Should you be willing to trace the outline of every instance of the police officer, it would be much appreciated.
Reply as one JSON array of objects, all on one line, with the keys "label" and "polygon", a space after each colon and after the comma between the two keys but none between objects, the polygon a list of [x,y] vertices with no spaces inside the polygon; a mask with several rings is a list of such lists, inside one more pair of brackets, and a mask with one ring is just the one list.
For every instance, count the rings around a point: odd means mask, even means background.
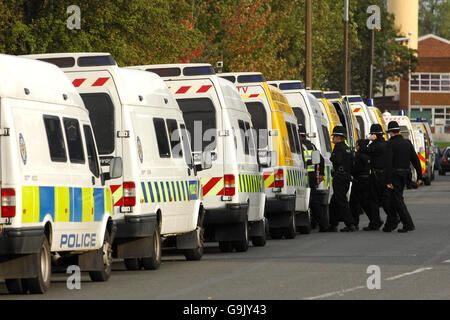
[{"label": "police officer", "polygon": [[356,231],[347,198],[347,193],[349,189],[351,180],[352,158],[352,153],[345,141],[346,137],[346,132],[344,126],[336,126],[332,132],[333,142],[335,145],[330,159],[333,165],[332,175],[333,177],[333,194],[330,205],[330,226],[328,230],[330,232],[336,232],[340,221],[344,221],[346,227],[340,230],[342,232],[351,232]]},{"label": "police officer", "polygon": [[[410,163],[413,165],[417,173],[418,180],[417,182],[419,186],[422,182],[423,178],[419,159],[410,140],[404,139],[400,133],[400,125],[395,121],[391,121],[388,125],[388,131],[390,138],[388,144],[392,152],[392,164],[393,168],[392,179],[392,185],[393,189],[391,202],[392,210],[398,214],[403,225],[402,229],[397,232],[404,233],[415,230],[415,227],[410,214],[404,202],[403,193],[409,174]],[[391,231],[396,229],[397,225],[389,226]]]},{"label": "police officer", "polygon": [[390,180],[392,169],[392,155],[383,136],[383,131],[381,125],[377,124],[373,124],[370,129],[369,143],[361,145],[361,151],[370,157],[371,169],[371,173],[369,179],[369,208],[368,217],[370,221],[368,226],[362,229],[365,231],[377,231],[384,224],[380,218],[379,208],[382,207],[388,216],[387,221],[387,226],[396,220],[390,207]]},{"label": "police officer", "polygon": [[367,215],[370,211],[369,202],[369,186],[370,164],[370,157],[367,155],[361,152],[361,146],[368,144],[368,141],[362,139],[357,141],[356,150],[354,157],[353,165],[352,170],[353,181],[351,190],[350,203],[350,207],[356,229],[359,229],[360,214],[361,215],[363,210]]},{"label": "police officer", "polygon": [[[329,227],[328,216],[326,205],[321,203],[320,195],[317,191],[317,187],[323,180],[325,167],[324,160],[321,154],[319,166],[312,164],[312,152],[318,150],[311,141],[307,139],[305,127],[301,124],[299,124],[299,134],[300,140],[303,146],[304,156],[307,166],[309,186],[311,190],[310,201],[310,207],[312,215],[312,225],[314,226],[319,225],[319,232],[326,232]],[[317,176],[317,167],[319,170],[319,176]]]}]

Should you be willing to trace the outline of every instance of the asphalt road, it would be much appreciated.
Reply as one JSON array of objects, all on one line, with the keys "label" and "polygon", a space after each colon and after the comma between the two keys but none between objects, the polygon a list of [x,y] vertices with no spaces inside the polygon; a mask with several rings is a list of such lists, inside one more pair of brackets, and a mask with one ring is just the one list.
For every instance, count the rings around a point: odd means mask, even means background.
[{"label": "asphalt road", "polygon": [[[0,299],[158,299],[251,299],[279,299],[283,300],[306,299],[450,299],[450,176],[443,177],[437,176],[431,187],[424,187],[406,192],[407,203],[416,225],[416,231],[407,234],[375,232],[368,232],[320,234],[315,231],[309,235],[299,235],[293,240],[270,240],[264,248],[250,247],[248,253],[221,253],[216,245],[209,245],[202,260],[197,262],[188,262],[175,252],[164,255],[161,267],[158,271],[127,272],[121,261],[115,262],[111,279],[105,283],[92,283],[86,273],[82,275],[81,290],[68,290],[66,286],[67,274],[53,274],[51,289],[44,295],[8,296],[4,284],[0,281]],[[367,282],[371,274],[367,274],[368,267],[373,265],[380,267],[380,289],[368,289]],[[366,225],[367,219],[363,218],[362,225]]]}]

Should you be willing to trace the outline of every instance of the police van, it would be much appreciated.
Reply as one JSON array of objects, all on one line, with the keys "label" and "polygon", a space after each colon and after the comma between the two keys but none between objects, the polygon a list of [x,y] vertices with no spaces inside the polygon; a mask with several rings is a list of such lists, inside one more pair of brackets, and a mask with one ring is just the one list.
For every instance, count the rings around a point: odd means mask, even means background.
[{"label": "police van", "polygon": [[52,260],[59,265],[77,264],[83,271],[88,271],[92,281],[106,281],[110,277],[112,260],[111,247],[115,228],[111,216],[112,210],[111,191],[104,187],[105,180],[121,176],[120,160],[116,159],[111,160],[112,170],[109,175],[103,174],[99,164],[96,145],[88,114],[78,93],[61,70],[50,64],[12,56],[0,55],[0,165],[1,201],[0,234],[0,278],[4,279],[9,293],[43,293],[50,287]]},{"label": "police van", "polygon": [[[327,120],[316,98],[305,89],[303,83],[298,80],[290,80],[288,81],[270,81],[269,84],[276,86],[284,93],[290,104],[297,119],[297,123],[303,125],[306,130],[308,139],[313,143],[324,158],[324,162],[325,166],[324,171],[324,181],[317,187],[317,191],[320,196],[321,204],[328,205],[331,198],[330,194],[331,180],[331,170],[332,164],[330,160],[332,149],[328,127]],[[308,166],[308,173],[311,169],[314,171],[315,165],[312,164],[312,154],[307,157],[311,162]]]},{"label": "police van", "polygon": [[264,205],[265,201],[262,179],[259,173],[256,148],[251,118],[234,85],[225,80],[218,77],[210,64],[173,64],[171,65],[153,65],[132,67],[156,73],[162,77],[174,94],[183,114],[187,128],[190,134],[194,153],[199,154],[206,151],[212,152],[212,167],[200,173],[203,190],[204,204],[206,211],[205,220],[205,239],[219,242],[220,251],[227,252],[235,250],[241,252],[248,250],[249,238],[255,246],[264,246],[266,242],[265,235]]},{"label": "police van", "polygon": [[251,115],[254,126],[258,133],[258,149],[265,165],[261,169],[264,181],[265,193],[267,198],[265,214],[269,222],[269,229],[271,237],[275,239],[285,238],[290,239],[296,237],[297,227],[301,233],[309,233],[311,229],[309,211],[310,190],[307,186],[307,174],[302,147],[300,143],[298,133],[297,120],[293,111],[282,91],[273,86],[268,85],[266,79],[261,73],[247,72],[240,73],[224,73],[219,75],[235,84],[245,103]]},{"label": "police van", "polygon": [[359,125],[360,130],[361,134],[361,138],[367,139],[369,135],[371,125],[376,123],[372,121],[370,114],[368,108],[361,97],[362,96],[357,95],[345,96],[344,97],[348,102],[353,113]]},{"label": "police van", "polygon": [[102,166],[107,167],[113,156],[123,159],[123,178],[113,179],[108,183],[112,193],[114,210],[114,220],[117,225],[117,232],[113,247],[114,257],[124,259],[127,270],[150,269],[158,269],[161,262],[161,241],[171,243],[182,250],[187,260],[199,260],[203,253],[202,229],[203,209],[201,200],[199,180],[195,172],[202,169],[191,161],[191,153],[181,112],[175,100],[165,84],[156,74],[123,68],[119,68],[111,55],[107,53],[69,53],[61,54],[34,55],[30,57],[56,64],[64,71],[80,94],[89,112],[99,150]]},{"label": "police van", "polygon": [[322,91],[318,90],[308,90],[308,92],[314,96],[319,105],[322,112],[325,117],[327,124],[328,130],[330,134],[329,138],[333,149],[334,145],[331,140],[332,140],[331,134],[333,131],[334,127],[341,124],[339,116],[333,104],[327,101]]}]

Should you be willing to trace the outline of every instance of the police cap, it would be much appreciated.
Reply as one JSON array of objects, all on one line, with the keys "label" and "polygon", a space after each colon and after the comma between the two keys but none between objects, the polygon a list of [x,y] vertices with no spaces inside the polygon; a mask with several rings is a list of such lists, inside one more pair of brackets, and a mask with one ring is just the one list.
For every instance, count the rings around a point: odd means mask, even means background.
[{"label": "police cap", "polygon": [[370,130],[370,134],[373,134],[377,135],[379,134],[383,134],[383,130],[381,125],[379,124],[372,124]]},{"label": "police cap", "polygon": [[339,136],[346,137],[346,131],[344,127],[340,125],[335,127],[334,128],[332,134],[332,136]]},{"label": "police cap", "polygon": [[388,132],[398,132],[400,131],[400,127],[397,121],[390,121],[388,125]]}]

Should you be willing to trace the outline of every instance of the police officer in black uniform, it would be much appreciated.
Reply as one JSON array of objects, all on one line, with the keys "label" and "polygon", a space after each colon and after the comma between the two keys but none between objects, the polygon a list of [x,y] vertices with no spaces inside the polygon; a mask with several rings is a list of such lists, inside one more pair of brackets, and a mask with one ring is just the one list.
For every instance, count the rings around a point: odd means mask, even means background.
[{"label": "police officer in black uniform", "polygon": [[333,193],[330,205],[330,226],[328,230],[330,232],[336,232],[340,221],[344,221],[346,227],[340,230],[342,232],[351,232],[356,231],[347,198],[347,193],[349,189],[351,180],[352,158],[352,152],[345,142],[346,136],[346,129],[342,126],[336,126],[332,132],[333,142],[335,145],[330,159],[333,165],[332,175],[333,177]]},{"label": "police officer in black uniform", "polygon": [[[410,162],[416,170],[418,179],[417,183],[420,185],[423,179],[420,161],[410,140],[404,139],[400,133],[400,125],[395,121],[391,121],[388,125],[388,132],[390,136],[390,139],[388,143],[389,147],[392,151],[392,164],[393,168],[392,179],[392,187],[393,187],[391,203],[392,210],[398,214],[403,225],[402,229],[397,232],[404,233],[415,230],[415,227],[410,214],[404,202],[403,193],[409,174]],[[391,231],[396,229],[397,225],[389,226]]]},{"label": "police officer in black uniform", "polygon": [[[312,215],[312,225],[315,226],[319,225],[319,232],[325,232],[329,227],[328,214],[326,209],[326,205],[321,203],[320,195],[317,191],[318,184],[319,184],[323,181],[325,166],[324,159],[321,154],[319,165],[313,165],[311,156],[313,151],[317,150],[316,146],[311,141],[307,139],[305,127],[301,124],[299,124],[299,134],[300,140],[303,146],[304,153],[304,157],[306,161],[308,174],[308,182],[311,190],[310,201],[310,207]],[[317,167],[319,170],[319,176],[317,176]]]},{"label": "police officer in black uniform", "polygon": [[356,229],[359,230],[359,226],[360,216],[363,211],[368,215],[370,211],[369,202],[369,186],[370,164],[370,157],[360,151],[361,146],[369,144],[367,140],[361,139],[357,141],[356,150],[353,163],[352,172],[353,179],[352,184],[350,200],[350,207]]},{"label": "police officer in black uniform", "polygon": [[369,179],[369,208],[368,217],[370,221],[368,226],[362,229],[365,231],[377,231],[381,227],[383,223],[380,217],[379,207],[382,207],[388,216],[387,221],[387,226],[394,222],[396,219],[393,214],[390,205],[391,190],[389,188],[392,169],[392,155],[383,136],[383,131],[381,125],[377,124],[372,124],[370,131],[369,143],[361,145],[361,151],[370,157],[371,169],[371,173]]}]

